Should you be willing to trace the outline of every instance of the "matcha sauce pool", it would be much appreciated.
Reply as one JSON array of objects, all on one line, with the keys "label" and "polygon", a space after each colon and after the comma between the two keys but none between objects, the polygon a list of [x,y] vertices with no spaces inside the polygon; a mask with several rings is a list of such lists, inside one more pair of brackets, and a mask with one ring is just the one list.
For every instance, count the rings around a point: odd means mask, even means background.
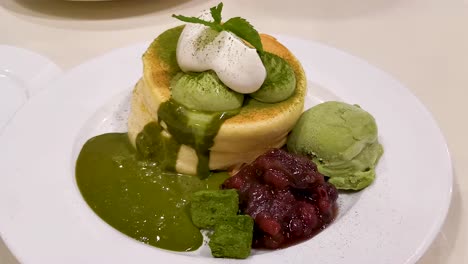
[{"label": "matcha sauce pool", "polygon": [[121,232],[140,241],[160,248],[177,251],[193,251],[202,245],[203,238],[199,230],[192,224],[187,206],[193,192],[204,189],[218,189],[220,184],[228,177],[228,173],[215,173],[203,181],[196,177],[165,172],[160,168],[158,162],[150,159],[142,159],[130,142],[126,133],[110,133],[97,136],[87,141],[80,152],[76,166],[76,178],[78,186],[84,198],[90,207],[106,222]]}]

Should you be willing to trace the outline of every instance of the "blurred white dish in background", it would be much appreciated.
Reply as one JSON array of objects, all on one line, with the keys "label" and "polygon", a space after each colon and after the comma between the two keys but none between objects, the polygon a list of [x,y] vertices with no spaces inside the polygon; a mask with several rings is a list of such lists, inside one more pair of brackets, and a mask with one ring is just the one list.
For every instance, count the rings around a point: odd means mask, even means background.
[{"label": "blurred white dish in background", "polygon": [[54,78],[62,73],[58,66],[48,59],[38,54],[28,50],[20,48],[4,45],[0,45],[0,123],[0,133],[6,124],[15,113],[28,99],[36,94],[43,86]]}]

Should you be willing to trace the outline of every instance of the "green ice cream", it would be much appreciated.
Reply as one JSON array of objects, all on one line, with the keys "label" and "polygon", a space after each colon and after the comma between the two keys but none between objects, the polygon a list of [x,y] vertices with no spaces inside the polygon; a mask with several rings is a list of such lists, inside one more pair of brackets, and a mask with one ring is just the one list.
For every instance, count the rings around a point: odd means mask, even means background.
[{"label": "green ice cream", "polygon": [[171,91],[173,99],[179,103],[192,110],[209,111],[227,111],[237,109],[241,107],[243,103],[244,96],[230,89],[222,83],[214,72],[210,71],[198,73],[179,73],[171,80]]},{"label": "green ice cream", "polygon": [[383,153],[383,148],[377,138],[378,132],[375,120],[372,116],[357,105],[352,105],[340,102],[332,101],[317,105],[304,112],[290,134],[287,144],[289,151],[310,157],[317,165],[319,171],[330,178],[329,182],[339,189],[352,190],[360,190],[370,185],[375,177],[375,167],[380,157]]}]

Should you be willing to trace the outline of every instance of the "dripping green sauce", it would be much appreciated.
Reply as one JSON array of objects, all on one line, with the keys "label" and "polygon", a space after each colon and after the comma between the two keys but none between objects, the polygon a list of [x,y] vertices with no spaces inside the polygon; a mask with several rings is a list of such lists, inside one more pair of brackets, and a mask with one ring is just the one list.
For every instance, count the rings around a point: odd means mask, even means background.
[{"label": "dripping green sauce", "polygon": [[[138,135],[136,141],[136,149],[132,146],[126,133],[110,133],[97,136],[87,141],[80,152],[76,166],[76,177],[79,188],[85,200],[96,213],[106,222],[123,233],[142,242],[161,248],[176,251],[192,251],[201,246],[203,238],[199,230],[192,224],[188,209],[191,195],[198,190],[211,189],[218,189],[222,182],[228,177],[228,173],[212,173],[209,169],[209,150],[222,123],[237,112],[205,112],[190,110],[170,99],[161,105],[158,111],[158,121],[163,123],[170,135],[166,133],[160,123],[152,122],[146,125]],[[198,158],[198,177],[174,173],[179,149],[182,143],[191,146],[196,150]]]},{"label": "dripping green sauce", "polygon": [[191,110],[172,100],[162,103],[158,111],[158,120],[165,125],[170,135],[164,134],[161,124],[154,122],[147,124],[143,130],[136,138],[136,147],[138,151],[143,157],[158,161],[161,169],[168,171],[175,171],[178,152],[181,144],[191,146],[196,152],[198,158],[197,171],[198,178],[205,178],[210,174],[209,165],[209,149],[213,146],[215,137],[224,120],[238,113],[238,110],[226,112],[207,112]]},{"label": "dripping green sauce", "polygon": [[213,146],[215,137],[220,127],[225,120],[238,113],[239,110],[236,110],[228,112],[207,112],[191,110],[179,104],[171,99],[161,105],[158,111],[159,120],[165,123],[169,132],[175,141],[192,147],[196,152],[198,158],[197,175],[202,178],[206,178],[210,174],[209,165],[209,149]]}]

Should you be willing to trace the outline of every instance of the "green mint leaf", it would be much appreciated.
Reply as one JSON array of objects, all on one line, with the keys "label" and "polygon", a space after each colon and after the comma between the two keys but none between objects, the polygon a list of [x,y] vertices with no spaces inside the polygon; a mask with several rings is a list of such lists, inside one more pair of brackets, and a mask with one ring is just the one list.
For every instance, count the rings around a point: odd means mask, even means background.
[{"label": "green mint leaf", "polygon": [[173,17],[180,20],[184,22],[191,23],[201,24],[209,27],[219,32],[222,31],[222,27],[220,25],[213,22],[203,20],[199,18],[195,17],[188,17],[180,15],[172,15],[172,17]]},{"label": "green mint leaf", "polygon": [[202,19],[195,17],[188,17],[180,15],[172,15],[172,17],[176,18],[184,22],[191,23],[201,24],[207,26],[216,31],[220,32],[223,30],[229,31],[236,35],[240,38],[244,40],[249,43],[260,52],[263,52],[263,46],[259,34],[251,24],[246,20],[240,17],[235,17],[230,19],[223,24],[221,24],[222,18],[221,13],[223,8],[223,4],[221,1],[217,6],[210,8],[210,12],[212,17],[214,21],[206,21]]},{"label": "green mint leaf", "polygon": [[231,32],[243,39],[249,43],[260,52],[263,52],[263,46],[260,37],[259,33],[255,29],[248,21],[243,18],[239,17],[234,17],[225,22],[222,26],[223,29]]},{"label": "green mint leaf", "polygon": [[218,4],[218,6],[210,8],[210,11],[215,23],[217,24],[221,24],[221,20],[222,20],[221,14],[223,6],[223,4],[222,2]]}]

